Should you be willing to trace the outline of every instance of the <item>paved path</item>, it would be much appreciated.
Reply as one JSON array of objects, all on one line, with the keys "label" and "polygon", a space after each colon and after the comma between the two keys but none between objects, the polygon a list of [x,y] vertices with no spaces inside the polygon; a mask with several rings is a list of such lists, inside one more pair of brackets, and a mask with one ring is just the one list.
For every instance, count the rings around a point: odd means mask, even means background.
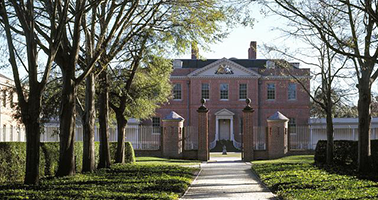
[{"label": "paved path", "polygon": [[234,157],[213,157],[209,162],[201,164],[202,170],[196,180],[192,184],[188,191],[181,199],[242,199],[250,200],[248,199],[276,199],[274,195],[266,188],[261,183],[255,174],[251,170],[251,164],[240,161],[240,158]]}]

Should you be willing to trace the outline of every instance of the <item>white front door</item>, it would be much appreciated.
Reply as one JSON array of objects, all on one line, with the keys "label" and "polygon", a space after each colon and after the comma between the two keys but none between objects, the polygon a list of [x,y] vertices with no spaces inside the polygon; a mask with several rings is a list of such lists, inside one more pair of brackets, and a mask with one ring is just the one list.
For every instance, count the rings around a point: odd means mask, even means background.
[{"label": "white front door", "polygon": [[219,119],[219,139],[222,140],[229,140],[231,139],[230,134],[230,120],[228,119]]}]

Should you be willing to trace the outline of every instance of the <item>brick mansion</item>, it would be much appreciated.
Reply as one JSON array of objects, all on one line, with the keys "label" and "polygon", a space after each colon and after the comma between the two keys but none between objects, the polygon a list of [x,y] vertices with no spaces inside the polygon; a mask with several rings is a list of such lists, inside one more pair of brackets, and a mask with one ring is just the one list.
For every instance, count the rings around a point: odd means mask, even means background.
[{"label": "brick mansion", "polygon": [[[299,63],[292,63],[282,60],[256,59],[256,42],[251,42],[248,51],[248,59],[227,58],[202,60],[197,58],[198,52],[192,50],[192,59],[177,59],[173,61],[173,71],[170,78],[173,88],[173,97],[169,102],[156,111],[156,116],[152,118],[152,126],[159,126],[163,123],[160,121],[172,111],[176,112],[185,119],[184,126],[198,126],[197,110],[201,105],[201,98],[206,99],[206,106],[209,110],[209,142],[214,142],[220,140],[228,140],[240,142],[242,129],[242,109],[246,106],[245,99],[250,98],[252,102],[251,105],[254,109],[253,120],[253,126],[266,127],[268,118],[278,111],[289,118],[289,127],[307,125],[310,115],[310,102],[309,95],[304,91],[303,87],[310,88],[310,69],[305,69],[299,68]],[[297,82],[293,76],[302,80],[303,86]]]}]

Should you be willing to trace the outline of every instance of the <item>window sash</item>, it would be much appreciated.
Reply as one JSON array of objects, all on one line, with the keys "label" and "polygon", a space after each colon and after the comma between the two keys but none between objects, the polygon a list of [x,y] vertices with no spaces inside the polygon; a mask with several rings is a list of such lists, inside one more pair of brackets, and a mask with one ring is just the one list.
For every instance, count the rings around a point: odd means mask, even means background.
[{"label": "window sash", "polygon": [[247,84],[239,84],[239,99],[246,99],[247,97]]},{"label": "window sash", "polygon": [[228,100],[228,84],[220,84],[220,99],[223,100]]},{"label": "window sash", "polygon": [[173,99],[180,100],[181,100],[181,95],[182,93],[181,88],[181,84],[174,84],[173,93]]},{"label": "window sash", "polygon": [[296,130],[297,125],[296,123],[296,119],[294,118],[289,118],[288,129],[289,127],[289,133],[294,133],[298,132]]},{"label": "window sash", "polygon": [[275,84],[272,83],[268,83],[267,86],[267,99],[270,100],[274,100],[275,98]]},{"label": "window sash", "polygon": [[288,99],[291,100],[295,100],[296,98],[296,84],[290,83],[288,86]]},{"label": "window sash", "polygon": [[210,99],[209,96],[210,91],[210,87],[208,83],[203,83],[201,86],[201,98],[206,99]]}]

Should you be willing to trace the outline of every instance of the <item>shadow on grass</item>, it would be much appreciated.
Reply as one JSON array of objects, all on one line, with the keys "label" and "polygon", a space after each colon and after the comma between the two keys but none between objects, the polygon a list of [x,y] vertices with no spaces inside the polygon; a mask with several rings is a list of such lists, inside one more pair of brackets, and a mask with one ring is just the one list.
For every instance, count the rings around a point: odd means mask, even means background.
[{"label": "shadow on grass", "polygon": [[364,174],[358,172],[358,170],[353,166],[347,166],[333,165],[329,165],[323,164],[325,165],[321,165],[317,164],[319,165],[314,165],[318,168],[328,172],[328,173],[333,174],[341,175],[354,176],[361,180],[370,180],[376,182],[378,182],[378,172],[372,170],[368,173],[364,173]]},{"label": "shadow on grass", "polygon": [[101,170],[90,173],[78,174],[72,177],[52,178],[41,179],[41,184],[38,186],[20,184],[4,184],[0,185],[0,200],[7,196],[7,199],[55,199],[59,198],[74,199],[80,199],[84,198],[91,199],[110,199],[114,198],[121,199],[171,199],[184,192],[188,187],[193,176],[192,169],[175,166],[160,165],[156,166],[148,165],[114,165],[111,169]]}]

